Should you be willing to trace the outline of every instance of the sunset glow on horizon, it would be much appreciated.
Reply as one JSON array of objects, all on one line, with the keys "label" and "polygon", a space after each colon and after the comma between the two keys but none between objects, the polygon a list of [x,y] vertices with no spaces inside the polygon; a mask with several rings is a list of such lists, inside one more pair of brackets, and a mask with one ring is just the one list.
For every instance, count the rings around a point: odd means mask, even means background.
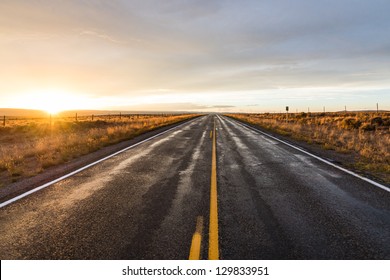
[{"label": "sunset glow on horizon", "polygon": [[41,110],[46,112],[49,114],[55,114],[59,113],[63,111],[88,108],[91,105],[87,97],[56,89],[46,89],[44,90],[36,90],[18,94],[11,99],[10,100],[10,106],[8,107],[15,108],[26,109]]},{"label": "sunset glow on horizon", "polygon": [[0,4],[0,108],[20,108],[44,110],[53,114],[61,111],[79,109],[118,110],[262,112],[279,112],[288,105],[294,111],[321,111],[325,108],[330,111],[341,111],[346,106],[351,110],[374,110],[378,102],[381,110],[390,110],[390,18],[388,14],[390,2],[382,0],[364,1],[323,1],[297,0],[265,1],[245,0],[240,2],[223,0],[205,1],[117,1],[2,0]]}]

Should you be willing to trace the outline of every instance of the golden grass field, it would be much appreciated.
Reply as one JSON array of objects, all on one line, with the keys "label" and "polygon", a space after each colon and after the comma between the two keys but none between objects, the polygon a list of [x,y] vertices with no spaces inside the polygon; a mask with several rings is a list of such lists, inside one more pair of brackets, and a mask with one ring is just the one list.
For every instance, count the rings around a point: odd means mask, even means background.
[{"label": "golden grass field", "polygon": [[352,166],[355,169],[370,173],[388,183],[390,183],[390,112],[382,112],[377,113],[371,112],[345,112],[341,113],[310,113],[284,114],[230,114],[228,116],[253,124],[257,125],[271,131],[311,144],[319,144],[323,149],[332,150],[347,154],[353,154],[355,159]]},{"label": "golden grass field", "polygon": [[103,147],[133,138],[138,135],[154,129],[194,117],[194,114],[170,115],[163,115],[135,115],[113,116],[95,116],[92,121],[92,116],[74,118],[46,118],[35,119],[31,118],[7,119],[5,127],[1,122],[0,131],[0,188],[21,179],[34,176],[53,166],[59,165],[81,156],[98,150]]}]

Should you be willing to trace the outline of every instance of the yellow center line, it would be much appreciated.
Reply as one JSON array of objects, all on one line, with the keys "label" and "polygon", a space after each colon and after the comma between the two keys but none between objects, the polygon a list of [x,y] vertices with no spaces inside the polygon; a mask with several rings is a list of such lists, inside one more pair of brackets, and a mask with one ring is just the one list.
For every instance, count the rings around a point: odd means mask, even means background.
[{"label": "yellow center line", "polygon": [[190,251],[189,260],[199,260],[200,258],[200,254],[202,238],[203,226],[203,218],[202,216],[198,216],[197,219],[196,230],[193,236]]},{"label": "yellow center line", "polygon": [[210,211],[209,234],[209,247],[208,256],[209,260],[218,260],[219,258],[218,222],[218,216],[217,193],[217,179],[216,156],[216,132],[215,119],[214,121],[213,137],[212,152],[212,165],[211,178],[210,201]]}]

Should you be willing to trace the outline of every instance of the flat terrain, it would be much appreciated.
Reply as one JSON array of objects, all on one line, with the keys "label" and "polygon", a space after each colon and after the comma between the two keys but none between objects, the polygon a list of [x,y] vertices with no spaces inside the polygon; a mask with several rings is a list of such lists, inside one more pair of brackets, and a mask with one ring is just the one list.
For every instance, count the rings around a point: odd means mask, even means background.
[{"label": "flat terrain", "polygon": [[202,238],[200,253],[202,259],[208,259],[209,243],[210,190],[212,169],[213,137],[216,135],[218,223],[219,258],[224,259],[390,259],[390,193],[369,183],[326,164],[312,157],[225,117],[210,115],[193,120],[64,180],[0,209],[0,259],[188,259],[199,216],[203,218]]},{"label": "flat terrain", "polygon": [[196,117],[196,114],[160,114],[98,115],[76,116],[70,117],[52,116],[44,118],[3,118],[3,124],[0,128],[0,193],[7,187],[14,187],[10,185],[43,173],[51,172],[53,168],[61,165],[72,164],[81,157],[124,142],[174,124]]}]

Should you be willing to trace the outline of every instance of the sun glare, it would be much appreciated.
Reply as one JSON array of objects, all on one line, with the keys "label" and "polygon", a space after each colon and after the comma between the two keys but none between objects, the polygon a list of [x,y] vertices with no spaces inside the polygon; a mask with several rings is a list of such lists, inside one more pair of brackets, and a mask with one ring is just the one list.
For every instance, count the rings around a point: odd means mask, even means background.
[{"label": "sun glare", "polygon": [[34,109],[41,110],[53,115],[67,110],[82,109],[87,109],[87,102],[80,96],[61,90],[39,90],[35,91],[32,91],[24,94],[23,97],[18,100],[18,107],[23,108]]}]

